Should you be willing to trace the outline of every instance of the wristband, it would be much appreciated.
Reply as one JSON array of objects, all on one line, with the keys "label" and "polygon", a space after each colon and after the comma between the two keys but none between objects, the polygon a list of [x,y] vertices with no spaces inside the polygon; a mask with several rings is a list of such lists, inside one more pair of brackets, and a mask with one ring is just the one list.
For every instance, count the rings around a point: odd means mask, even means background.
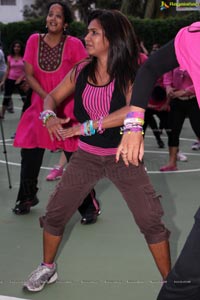
[{"label": "wristband", "polygon": [[40,113],[40,115],[39,119],[41,119],[43,123],[44,126],[46,126],[46,122],[52,117],[56,117],[56,115],[54,111],[50,110],[44,110],[44,111]]},{"label": "wristband", "polygon": [[98,133],[101,134],[106,130],[104,129],[102,129],[103,117],[100,117],[100,118],[97,122],[98,127],[97,130]]}]

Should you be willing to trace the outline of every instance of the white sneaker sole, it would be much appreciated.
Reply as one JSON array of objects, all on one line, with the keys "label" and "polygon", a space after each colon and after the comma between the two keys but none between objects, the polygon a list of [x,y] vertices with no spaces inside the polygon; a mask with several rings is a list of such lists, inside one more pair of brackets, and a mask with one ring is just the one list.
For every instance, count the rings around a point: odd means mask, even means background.
[{"label": "white sneaker sole", "polygon": [[58,275],[56,271],[53,276],[46,282],[43,283],[40,287],[36,288],[32,288],[26,285],[23,286],[23,288],[28,290],[29,291],[34,292],[38,292],[42,290],[44,288],[45,284],[49,284],[53,283],[58,279]]}]

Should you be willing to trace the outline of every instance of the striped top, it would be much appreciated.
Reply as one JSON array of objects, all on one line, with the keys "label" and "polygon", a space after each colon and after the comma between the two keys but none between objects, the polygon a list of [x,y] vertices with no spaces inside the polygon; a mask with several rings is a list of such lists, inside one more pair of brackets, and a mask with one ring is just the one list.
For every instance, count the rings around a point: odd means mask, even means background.
[{"label": "striped top", "polygon": [[[126,101],[124,96],[117,89],[115,80],[111,81],[107,84],[102,86],[97,86],[92,84],[88,82],[87,77],[87,72],[84,68],[79,75],[77,81],[75,96],[75,103],[74,112],[76,117],[81,124],[87,120],[97,120],[102,117],[106,117],[112,112],[126,105]],[[80,136],[78,146],[83,150],[90,153],[103,156],[112,155],[116,154],[117,147],[121,139],[120,127],[113,128],[107,129],[101,134],[97,133],[91,136]]]},{"label": "striped top", "polygon": [[[111,101],[114,88],[114,81],[112,81],[107,84],[102,86],[97,86],[90,84],[92,83],[87,82],[86,86],[82,95],[83,101],[83,105],[85,109],[90,117],[91,120],[97,120],[108,115],[109,113],[110,107],[110,103]],[[78,144],[81,149],[90,153],[98,155],[112,155],[116,154],[116,148],[103,148],[95,146],[90,145],[79,140]]]},{"label": "striped top", "polygon": [[84,107],[91,119],[92,120],[97,120],[101,117],[106,117],[109,113],[110,108],[110,104],[114,88],[114,81],[113,81],[103,86],[96,86],[89,83],[87,83],[83,93],[82,95]]}]

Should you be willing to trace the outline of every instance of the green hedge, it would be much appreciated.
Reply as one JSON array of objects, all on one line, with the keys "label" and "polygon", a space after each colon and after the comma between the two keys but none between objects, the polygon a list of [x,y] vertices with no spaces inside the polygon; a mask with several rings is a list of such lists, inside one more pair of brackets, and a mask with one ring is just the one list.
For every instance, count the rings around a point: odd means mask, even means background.
[{"label": "green hedge", "polygon": [[[195,21],[199,20],[199,13],[190,13],[187,17],[181,17],[162,19],[144,19],[134,18],[129,15],[129,19],[133,25],[136,33],[144,42],[146,47],[150,50],[152,43],[157,43],[164,44],[175,36],[177,32],[180,28],[188,25]],[[0,38],[3,43],[5,52],[7,55],[10,45],[14,40],[18,39],[25,43],[30,34],[37,32],[45,32],[45,18],[40,19],[4,24],[0,23]],[[85,33],[86,29],[86,25],[82,23],[78,22],[73,22],[70,26],[70,34],[79,37],[83,37]]]},{"label": "green hedge", "polygon": [[35,32],[44,32],[45,28],[45,23],[44,19],[38,19],[36,20],[24,21],[5,24],[0,24],[1,40],[3,44],[4,50],[5,53],[8,54],[11,43],[15,40],[19,40],[23,42],[25,44],[27,39],[30,35],[31,34]]},{"label": "green hedge", "polygon": [[161,45],[165,44],[165,43],[174,38],[177,33],[181,28],[186,26],[194,22],[199,21],[199,13],[195,12],[190,14],[186,17],[172,17],[165,19],[137,19],[130,16],[129,19],[134,27],[136,33],[140,38],[140,39],[144,41],[145,46],[150,50],[153,43],[158,43]]}]

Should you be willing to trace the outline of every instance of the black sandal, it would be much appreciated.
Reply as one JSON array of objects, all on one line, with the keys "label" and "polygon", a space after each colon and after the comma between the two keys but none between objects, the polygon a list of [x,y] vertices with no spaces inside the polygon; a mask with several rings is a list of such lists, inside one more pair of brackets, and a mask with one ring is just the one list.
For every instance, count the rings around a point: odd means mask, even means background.
[{"label": "black sandal", "polygon": [[84,214],[82,214],[81,223],[81,224],[85,225],[89,224],[93,224],[97,222],[97,218],[101,213],[99,201],[94,198],[93,200],[93,204],[95,201],[95,205],[96,209],[95,212],[93,209],[91,210],[88,209]]},{"label": "black sandal", "polygon": [[17,215],[22,215],[30,213],[30,208],[38,204],[39,202],[38,198],[35,196],[33,200],[30,200],[22,202],[17,202],[14,208],[13,207],[13,212]]}]

